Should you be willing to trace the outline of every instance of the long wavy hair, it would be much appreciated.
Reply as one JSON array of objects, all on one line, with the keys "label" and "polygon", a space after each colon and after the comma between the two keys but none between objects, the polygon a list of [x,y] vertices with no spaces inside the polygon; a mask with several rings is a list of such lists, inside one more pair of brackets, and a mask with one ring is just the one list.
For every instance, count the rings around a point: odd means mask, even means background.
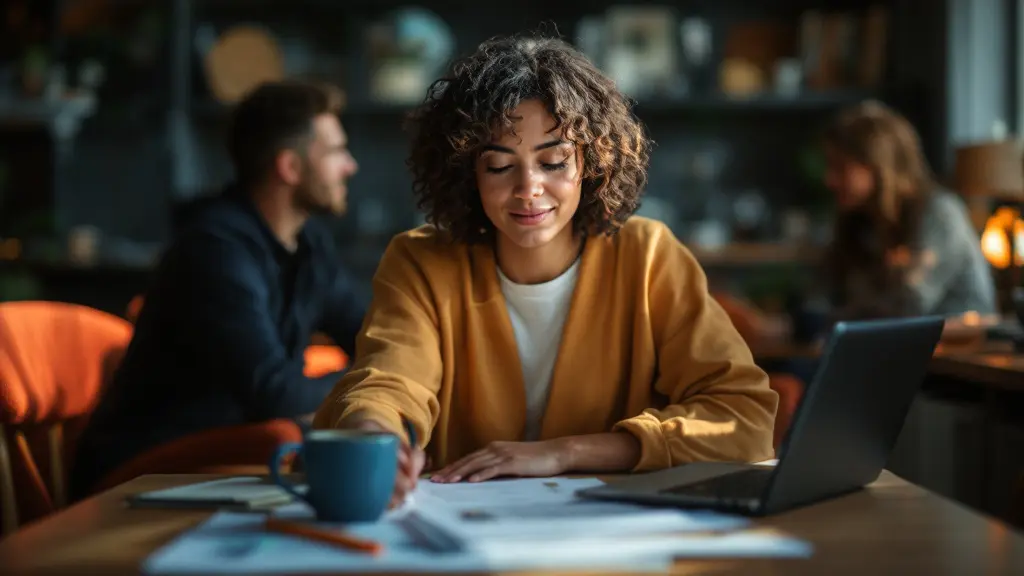
[{"label": "long wavy hair", "polygon": [[835,298],[841,302],[849,298],[845,291],[850,273],[855,270],[864,271],[875,289],[887,292],[906,281],[904,268],[892,265],[893,255],[898,253],[911,254],[919,248],[916,244],[922,216],[928,197],[935,190],[935,181],[922,149],[917,131],[905,117],[883,104],[873,101],[867,101],[842,110],[824,131],[824,144],[846,159],[868,167],[874,176],[875,188],[862,208],[840,213],[837,217],[827,267]]},{"label": "long wavy hair", "polygon": [[490,143],[493,135],[514,130],[513,110],[524,100],[537,99],[543,103],[568,141],[576,143],[582,151],[583,173],[580,205],[573,219],[574,231],[584,234],[614,234],[636,209],[646,180],[650,146],[642,125],[632,113],[630,103],[607,77],[574,48],[559,39],[540,37],[507,37],[483,42],[474,53],[454,62],[445,76],[433,83],[424,102],[409,116],[406,126],[412,135],[411,152],[406,163],[412,171],[414,196],[430,223],[449,232],[453,240],[469,243],[490,242],[495,231],[482,206],[474,166],[484,146]]}]

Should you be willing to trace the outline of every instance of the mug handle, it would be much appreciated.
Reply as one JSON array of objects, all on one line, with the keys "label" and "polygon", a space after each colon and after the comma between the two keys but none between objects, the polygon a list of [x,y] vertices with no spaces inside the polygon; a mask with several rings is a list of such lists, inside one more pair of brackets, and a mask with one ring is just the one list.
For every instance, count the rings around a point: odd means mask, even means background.
[{"label": "mug handle", "polygon": [[294,485],[283,478],[280,473],[281,461],[286,457],[292,454],[301,454],[303,446],[301,443],[290,442],[279,445],[271,457],[269,464],[270,478],[272,482],[300,500],[306,501],[306,496],[298,491]]}]

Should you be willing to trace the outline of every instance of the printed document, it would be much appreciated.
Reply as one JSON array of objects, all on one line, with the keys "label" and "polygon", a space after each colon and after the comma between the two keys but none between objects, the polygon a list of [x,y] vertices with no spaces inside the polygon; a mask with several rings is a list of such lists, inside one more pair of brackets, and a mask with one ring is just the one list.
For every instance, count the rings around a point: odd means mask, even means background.
[{"label": "printed document", "polygon": [[427,482],[421,483],[414,494],[416,512],[471,545],[487,541],[529,540],[538,541],[553,538],[560,540],[585,536],[613,536],[662,532],[718,532],[743,528],[750,523],[747,518],[708,511],[686,511],[678,509],[578,499],[574,494],[578,490],[600,485],[600,479],[519,479],[472,483],[439,484]]},{"label": "printed document", "polygon": [[[503,480],[472,484],[436,484],[423,480],[407,503],[375,523],[342,525],[316,524],[380,542],[385,550],[378,557],[288,535],[265,532],[262,527],[266,514],[221,512],[156,552],[145,562],[144,571],[151,575],[190,574],[244,574],[416,572],[476,572],[541,570],[623,572],[666,572],[677,558],[806,557],[813,551],[808,543],[772,532],[746,531],[748,519],[711,512],[696,512],[576,499],[574,491],[601,483],[597,479],[556,479]],[[315,513],[303,502],[277,508],[272,514],[297,521],[315,522]]]}]

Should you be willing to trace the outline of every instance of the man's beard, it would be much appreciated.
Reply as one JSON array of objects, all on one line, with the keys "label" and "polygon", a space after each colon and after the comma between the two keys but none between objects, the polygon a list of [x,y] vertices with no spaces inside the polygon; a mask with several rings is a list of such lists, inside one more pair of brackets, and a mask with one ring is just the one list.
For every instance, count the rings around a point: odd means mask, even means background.
[{"label": "man's beard", "polygon": [[321,182],[314,183],[304,183],[300,187],[296,196],[301,208],[307,211],[311,214],[322,215],[330,215],[339,216],[344,214],[347,209],[347,203],[346,198],[342,197],[340,204],[336,206],[333,201],[333,194],[329,185]]}]

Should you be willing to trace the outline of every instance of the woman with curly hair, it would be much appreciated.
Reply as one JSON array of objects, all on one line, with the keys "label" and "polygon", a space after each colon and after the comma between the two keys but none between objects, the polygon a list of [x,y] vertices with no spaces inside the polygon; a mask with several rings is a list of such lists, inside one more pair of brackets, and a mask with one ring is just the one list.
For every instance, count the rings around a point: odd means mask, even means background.
[{"label": "woman with curly hair", "polygon": [[574,49],[559,40],[512,38],[486,42],[432,86],[423,105],[411,116],[413,189],[431,224],[393,238],[373,279],[374,298],[358,343],[354,364],[316,414],[316,428],[359,428],[403,433],[403,419],[413,426],[419,444],[402,455],[396,498],[414,486],[427,451],[435,467],[434,482],[480,481],[500,476],[551,476],[573,471],[608,472],[658,469],[698,460],[755,461],[770,458],[777,397],[723,310],[710,298],[704,273],[690,252],[659,222],[633,216],[645,181],[650,144],[624,97],[606,77]]}]

